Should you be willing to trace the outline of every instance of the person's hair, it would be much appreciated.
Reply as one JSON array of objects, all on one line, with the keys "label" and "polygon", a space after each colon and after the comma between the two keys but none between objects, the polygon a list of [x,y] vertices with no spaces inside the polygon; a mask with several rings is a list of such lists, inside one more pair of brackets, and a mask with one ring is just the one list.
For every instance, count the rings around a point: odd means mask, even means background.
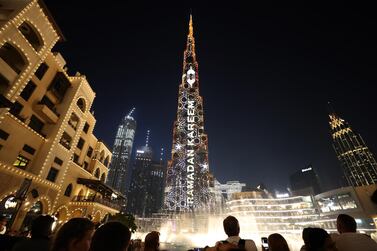
[{"label": "person's hair", "polygon": [[145,238],[144,243],[144,250],[158,250],[159,244],[159,232],[153,231],[149,233],[148,233]]},{"label": "person's hair", "polygon": [[[352,216],[345,214],[339,214],[337,218],[337,222],[338,226],[340,226],[342,232],[356,232],[357,226],[357,224],[355,220]],[[339,232],[339,227],[338,230]]]},{"label": "person's hair", "polygon": [[223,225],[225,233],[229,236],[238,236],[240,231],[239,224],[238,220],[233,216],[229,216],[225,218],[223,222]]},{"label": "person's hair", "polygon": [[3,215],[0,215],[0,222],[3,221],[7,221],[7,217]]},{"label": "person's hair", "polygon": [[51,233],[52,229],[52,225],[54,221],[54,218],[48,215],[41,215],[39,216],[33,220],[31,227],[31,237],[34,238],[42,238],[49,237],[49,236]]},{"label": "person's hair", "polygon": [[92,239],[91,245],[89,251],[105,251],[109,250],[114,251],[122,251],[126,249],[129,243],[131,237],[131,233],[127,227],[123,224],[119,222],[109,222],[99,227],[95,232]]},{"label": "person's hair", "polygon": [[326,241],[330,236],[324,229],[320,228],[305,228],[303,234],[305,245],[306,251],[318,251],[323,249]]},{"label": "person's hair", "polygon": [[67,222],[63,225],[60,228],[57,233],[53,243],[51,251],[64,251],[68,250],[68,246],[71,241],[74,240],[81,240],[89,230],[94,230],[94,223],[89,220],[90,219],[84,218],[72,218]]},{"label": "person's hair", "polygon": [[269,250],[272,251],[289,251],[289,248],[287,243],[284,237],[281,235],[277,233],[273,233],[275,234],[271,234],[268,238],[268,242]]}]

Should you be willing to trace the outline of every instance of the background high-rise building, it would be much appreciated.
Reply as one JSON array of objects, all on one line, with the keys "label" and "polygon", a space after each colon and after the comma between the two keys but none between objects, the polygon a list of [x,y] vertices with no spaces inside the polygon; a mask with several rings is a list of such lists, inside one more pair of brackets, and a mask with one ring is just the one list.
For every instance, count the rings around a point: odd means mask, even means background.
[{"label": "background high-rise building", "polygon": [[169,211],[191,211],[201,207],[207,203],[209,199],[209,180],[208,145],[207,136],[204,131],[204,119],[202,98],[199,93],[199,87],[198,64],[196,60],[195,47],[195,42],[193,34],[193,27],[192,18],[190,15],[189,31],[186,48],[184,55],[182,81],[179,87],[179,91],[177,117],[174,125],[173,134],[172,157],[171,162],[169,160],[165,193],[165,208]]},{"label": "background high-rise building", "polygon": [[118,128],[114,143],[112,152],[113,154],[113,159],[110,166],[109,175],[107,182],[107,184],[120,192],[125,195],[127,191],[129,184],[131,171],[129,167],[132,150],[137,123],[132,114],[134,111],[134,107],[127,116],[125,116]]},{"label": "background high-rise building", "polygon": [[350,185],[355,186],[359,186],[375,184],[377,183],[377,163],[372,153],[367,146],[361,136],[361,135],[353,131],[348,123],[341,118],[332,110],[329,115],[331,132],[332,133],[333,145],[335,151],[338,159],[344,171],[345,177]]},{"label": "background high-rise building", "polygon": [[320,181],[319,180],[318,176],[311,165],[310,165],[305,168],[299,170],[290,176],[290,184],[293,196],[294,195],[300,195],[304,196],[309,195],[313,195],[321,193]]},{"label": "background high-rise building", "polygon": [[149,144],[149,130],[148,132],[145,146],[137,149],[136,153],[135,162],[132,171],[132,176],[131,183],[129,188],[127,206],[127,212],[143,217],[150,216],[154,213],[156,213],[161,209],[163,202],[163,197],[165,180],[166,166],[164,165],[160,155],[160,161],[153,161],[153,151]]}]

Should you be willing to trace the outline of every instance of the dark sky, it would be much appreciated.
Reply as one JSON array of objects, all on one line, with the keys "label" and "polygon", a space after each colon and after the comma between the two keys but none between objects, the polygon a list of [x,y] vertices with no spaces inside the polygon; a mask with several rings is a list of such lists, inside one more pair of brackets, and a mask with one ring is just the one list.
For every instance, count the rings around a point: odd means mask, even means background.
[{"label": "dark sky", "polygon": [[189,2],[179,5],[167,5],[157,2],[153,5],[136,1],[66,1],[44,0],[68,40],[55,47],[66,59],[69,72],[73,74],[78,71],[86,75],[97,96],[93,105],[97,121],[95,134],[112,147],[116,129],[121,119],[132,107],[136,107],[136,117],[138,124],[136,136],[136,147],[143,144],[147,128],[151,130],[151,143],[155,150],[165,147],[169,156],[172,142],[172,125],[176,115],[178,87],[181,78],[183,54],[188,28],[188,17],[192,7],[202,96],[204,100],[205,118],[205,127],[209,137],[210,168],[220,181],[240,180],[254,186],[263,181],[271,189],[287,187],[289,174],[310,164],[316,169],[325,188],[333,188],[339,184],[341,171],[331,144],[326,105],[330,99],[338,114],[348,121],[362,136],[372,150],[377,150],[376,90],[377,20],[373,7],[341,4],[337,6],[276,6],[272,4],[247,6],[230,0],[225,5]]}]

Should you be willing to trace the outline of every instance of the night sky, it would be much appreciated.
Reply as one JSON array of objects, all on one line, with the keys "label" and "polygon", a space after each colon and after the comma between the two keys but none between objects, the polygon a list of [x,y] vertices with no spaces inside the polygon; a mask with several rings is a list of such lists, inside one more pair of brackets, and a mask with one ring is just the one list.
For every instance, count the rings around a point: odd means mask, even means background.
[{"label": "night sky", "polygon": [[138,123],[135,146],[143,145],[147,128],[151,130],[151,144],[157,153],[160,147],[165,147],[169,158],[172,141],[172,126],[176,116],[178,88],[181,79],[183,55],[187,37],[190,8],[192,8],[200,82],[200,90],[204,101],[205,117],[205,129],[209,136],[210,168],[220,182],[231,180],[239,180],[254,186],[262,182],[271,190],[285,188],[289,183],[289,175],[309,164],[315,168],[325,189],[337,187],[342,173],[331,144],[328,120],[327,101],[331,101],[337,113],[359,132],[373,152],[377,153],[376,87],[377,77],[376,70],[377,48],[376,33],[377,19],[372,6],[342,5],[335,6],[313,6],[306,8],[300,6],[242,5],[236,1],[227,1],[226,5],[189,2],[173,5],[141,3],[137,5],[124,1],[64,1],[44,0],[68,40],[54,47],[66,58],[69,73],[73,75],[77,71],[85,75],[97,95],[93,107],[97,121],[95,135],[112,148],[117,126],[132,107],[136,107],[135,117]]}]

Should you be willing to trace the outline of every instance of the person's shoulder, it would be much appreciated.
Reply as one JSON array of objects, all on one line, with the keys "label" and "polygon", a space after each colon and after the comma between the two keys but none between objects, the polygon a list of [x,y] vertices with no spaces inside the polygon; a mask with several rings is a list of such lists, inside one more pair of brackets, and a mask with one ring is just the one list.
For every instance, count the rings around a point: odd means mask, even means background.
[{"label": "person's shoulder", "polygon": [[248,251],[257,251],[256,245],[254,241],[251,239],[245,239],[245,249]]},{"label": "person's shoulder", "polygon": [[251,239],[245,239],[244,238],[245,242],[254,243],[255,245],[255,242]]}]

